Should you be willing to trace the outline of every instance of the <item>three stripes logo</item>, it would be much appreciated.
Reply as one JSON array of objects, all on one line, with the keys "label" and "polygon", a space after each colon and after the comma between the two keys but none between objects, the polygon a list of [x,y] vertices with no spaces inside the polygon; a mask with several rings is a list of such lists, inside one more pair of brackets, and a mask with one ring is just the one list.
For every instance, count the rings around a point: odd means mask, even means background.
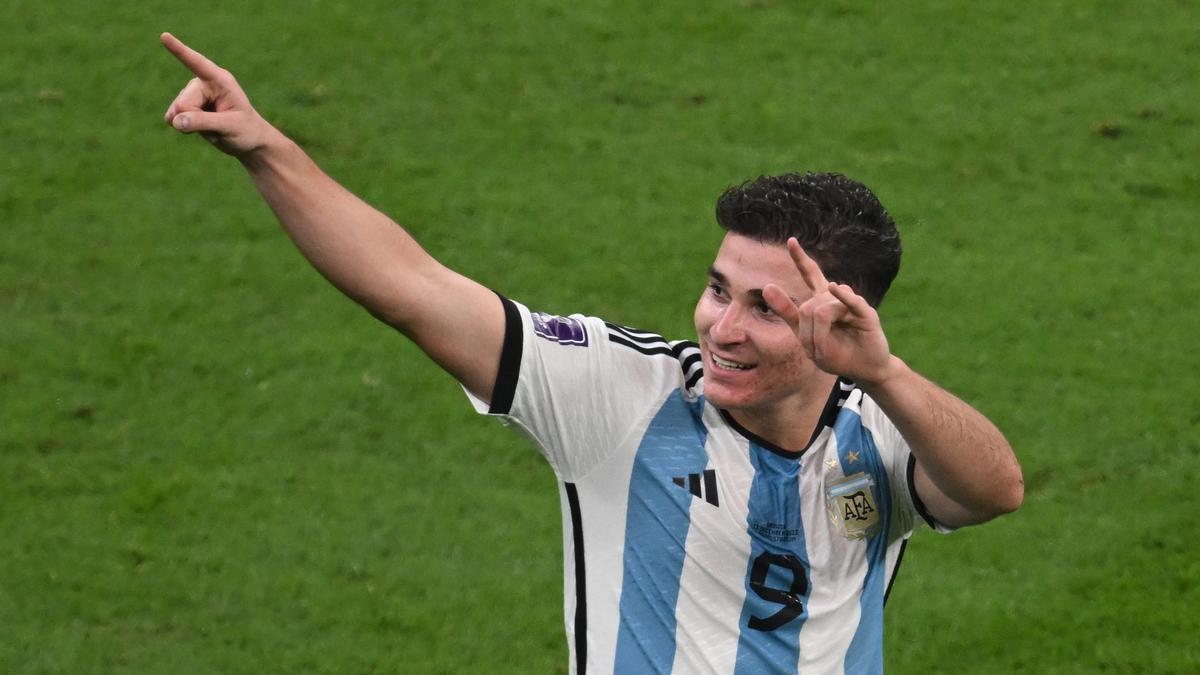
[{"label": "three stripes logo", "polygon": [[686,487],[693,496],[703,499],[714,507],[719,507],[718,493],[715,470],[704,470],[703,474],[693,473],[683,476],[673,477],[672,480],[675,485],[682,487]]}]

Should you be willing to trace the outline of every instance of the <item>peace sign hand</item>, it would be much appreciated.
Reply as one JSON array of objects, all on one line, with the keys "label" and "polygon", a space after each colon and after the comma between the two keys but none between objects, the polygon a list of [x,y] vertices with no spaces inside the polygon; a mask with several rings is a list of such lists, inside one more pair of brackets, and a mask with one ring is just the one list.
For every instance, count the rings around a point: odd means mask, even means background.
[{"label": "peace sign hand", "polygon": [[824,371],[848,378],[860,384],[875,384],[885,379],[893,360],[876,310],[848,285],[829,282],[813,259],[806,254],[795,238],[789,238],[787,246],[790,255],[812,296],[797,306],[779,286],[769,283],[763,290],[763,297],[769,307],[792,327],[807,357]]},{"label": "peace sign hand", "polygon": [[160,39],[167,50],[195,75],[179,93],[166,111],[164,120],[183,133],[198,132],[223,152],[241,158],[263,146],[272,127],[255,111],[246,95],[230,72],[221,68],[203,55],[189,47],[169,33],[162,33]]}]

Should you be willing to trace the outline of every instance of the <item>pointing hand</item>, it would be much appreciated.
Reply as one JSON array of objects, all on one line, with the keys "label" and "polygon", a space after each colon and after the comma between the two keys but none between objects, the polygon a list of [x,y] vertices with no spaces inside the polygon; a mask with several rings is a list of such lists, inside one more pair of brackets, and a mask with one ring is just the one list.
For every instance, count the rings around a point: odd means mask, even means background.
[{"label": "pointing hand", "polygon": [[263,146],[272,127],[255,111],[246,95],[230,72],[221,68],[203,55],[189,47],[169,33],[164,33],[160,36],[163,46],[196,76],[186,84],[167,109],[164,120],[183,133],[197,132],[227,154],[242,158]]}]

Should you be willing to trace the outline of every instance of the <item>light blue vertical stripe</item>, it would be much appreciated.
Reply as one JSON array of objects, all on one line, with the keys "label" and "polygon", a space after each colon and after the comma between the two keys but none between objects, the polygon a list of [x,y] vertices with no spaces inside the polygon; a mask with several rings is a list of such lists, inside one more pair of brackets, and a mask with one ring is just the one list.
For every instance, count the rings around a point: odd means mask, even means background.
[{"label": "light blue vertical stripe", "polygon": [[[751,442],[749,454],[755,473],[749,494],[748,523],[751,545],[745,580],[746,596],[740,618],[740,631],[734,675],[758,675],[764,673],[795,673],[798,666],[800,630],[808,615],[807,609],[811,578],[801,511],[799,488],[800,460],[783,457]],[[771,565],[765,583],[771,588],[786,591],[792,587],[797,573],[803,575],[803,592],[800,598],[804,608],[801,614],[772,630],[758,630],[749,626],[752,617],[762,620],[777,614],[785,606],[760,597],[751,586],[752,574],[756,560],[765,553],[793,557],[803,568],[798,572],[780,565]]]},{"label": "light blue vertical stripe", "polygon": [[842,471],[847,476],[862,472],[868,473],[875,480],[874,495],[882,526],[867,542],[868,569],[860,597],[860,620],[845,657],[844,670],[846,675],[883,674],[883,602],[885,591],[886,553],[891,517],[891,495],[887,471],[871,434],[862,424],[860,415],[844,408],[840,413],[834,428]]},{"label": "light blue vertical stripe", "polygon": [[675,649],[676,609],[693,497],[689,490],[673,483],[672,478],[703,472],[707,464],[705,446],[707,431],[699,419],[702,400],[689,405],[677,389],[662,405],[647,429],[635,457],[629,489],[623,564],[624,573],[620,601],[620,622],[616,644],[615,673],[668,675],[672,668]]}]

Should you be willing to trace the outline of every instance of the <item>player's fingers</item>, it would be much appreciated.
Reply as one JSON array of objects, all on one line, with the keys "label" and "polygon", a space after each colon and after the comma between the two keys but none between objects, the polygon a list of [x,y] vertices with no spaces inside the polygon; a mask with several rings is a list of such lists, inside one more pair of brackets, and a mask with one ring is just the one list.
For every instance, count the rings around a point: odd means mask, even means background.
[{"label": "player's fingers", "polygon": [[774,313],[781,317],[795,329],[800,319],[798,308],[792,299],[778,286],[774,284],[767,284],[763,289],[762,294],[764,300]]},{"label": "player's fingers", "polygon": [[814,332],[815,322],[815,310],[816,304],[811,299],[800,305],[797,309],[797,320],[795,331],[800,341],[806,357],[813,361],[815,357]]},{"label": "player's fingers", "polygon": [[812,358],[819,363],[828,352],[826,348],[829,342],[833,326],[844,318],[849,310],[841,301],[829,296],[822,298],[815,298],[806,303],[806,313],[810,318],[810,329],[812,345]]},{"label": "player's fingers", "polygon": [[192,49],[168,32],[160,34],[160,40],[165,47],[170,52],[186,67],[198,77],[202,79],[213,80],[218,79],[222,72],[219,66],[200,53]]},{"label": "player's fingers", "polygon": [[829,284],[829,292],[835,297],[847,308],[850,313],[859,318],[868,318],[874,313],[874,309],[870,305],[865,299],[854,291],[850,286],[843,284]]},{"label": "player's fingers", "polygon": [[236,113],[225,113],[209,112],[201,110],[190,110],[175,115],[171,122],[172,126],[179,131],[186,133],[200,132],[211,140],[210,135],[221,136],[231,132],[234,122],[229,118]]},{"label": "player's fingers", "polygon": [[788,252],[809,289],[816,293],[824,289],[829,284],[817,263],[803,250],[796,237],[790,237],[787,243]]},{"label": "player's fingers", "polygon": [[182,111],[202,109],[208,101],[203,82],[198,78],[193,78],[180,92],[172,102],[166,112],[164,118],[166,122],[171,123],[174,117]]},{"label": "player's fingers", "polygon": [[825,296],[825,298],[816,302],[812,312],[817,321],[830,325],[835,324],[843,320],[850,312],[849,308],[840,300],[834,297],[829,296]]}]

